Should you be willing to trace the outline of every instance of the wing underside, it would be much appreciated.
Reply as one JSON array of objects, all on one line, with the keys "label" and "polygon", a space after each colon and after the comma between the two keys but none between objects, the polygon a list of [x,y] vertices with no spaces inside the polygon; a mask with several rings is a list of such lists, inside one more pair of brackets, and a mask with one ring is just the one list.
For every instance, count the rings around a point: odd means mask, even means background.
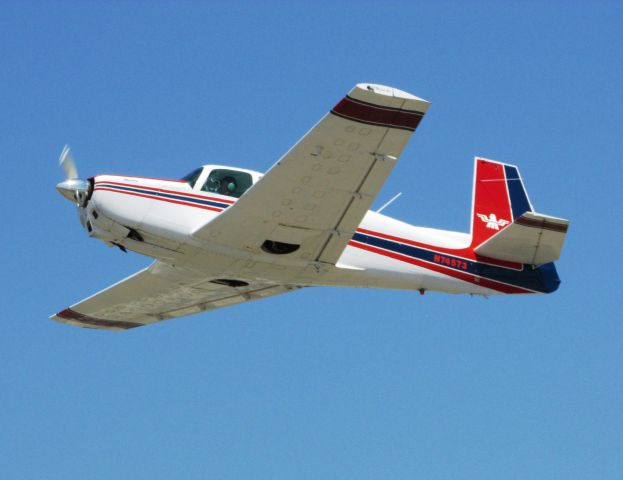
[{"label": "wing underside", "polygon": [[50,317],[60,322],[80,327],[110,330],[125,330],[165,320],[220,308],[288,292],[297,288],[293,286],[254,282],[246,285],[223,279],[200,279],[188,276],[156,261],[151,266]]}]

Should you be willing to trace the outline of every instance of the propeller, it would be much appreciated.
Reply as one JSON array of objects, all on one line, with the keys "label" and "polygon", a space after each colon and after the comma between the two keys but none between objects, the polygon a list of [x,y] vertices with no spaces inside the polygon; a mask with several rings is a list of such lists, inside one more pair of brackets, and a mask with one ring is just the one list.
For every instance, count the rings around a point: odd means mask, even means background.
[{"label": "propeller", "polygon": [[63,197],[80,206],[84,207],[88,199],[89,193],[91,187],[89,182],[78,178],[77,168],[69,146],[65,145],[59,158],[59,166],[64,170],[66,180],[57,184],[56,188]]},{"label": "propeller", "polygon": [[69,146],[65,145],[60,155],[59,160],[59,166],[64,170],[66,179],[77,179],[78,177],[77,167],[76,166]]}]

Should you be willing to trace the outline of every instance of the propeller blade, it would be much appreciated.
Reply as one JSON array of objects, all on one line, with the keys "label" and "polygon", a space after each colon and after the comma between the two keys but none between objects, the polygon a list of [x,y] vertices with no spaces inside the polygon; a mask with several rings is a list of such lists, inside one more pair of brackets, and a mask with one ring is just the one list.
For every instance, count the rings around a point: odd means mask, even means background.
[{"label": "propeller blade", "polygon": [[69,146],[65,145],[59,157],[59,165],[64,171],[66,179],[58,184],[56,187],[59,193],[72,202],[82,207],[86,206],[92,186],[89,181],[79,179],[77,169]]},{"label": "propeller blade", "polygon": [[60,167],[64,170],[66,179],[78,179],[78,174],[77,169],[69,146],[65,145],[63,149],[59,158],[59,163]]}]

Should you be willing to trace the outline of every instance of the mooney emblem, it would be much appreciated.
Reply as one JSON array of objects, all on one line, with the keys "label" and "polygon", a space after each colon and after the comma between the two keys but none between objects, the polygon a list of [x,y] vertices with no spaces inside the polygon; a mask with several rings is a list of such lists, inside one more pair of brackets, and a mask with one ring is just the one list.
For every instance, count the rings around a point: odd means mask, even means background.
[{"label": "mooney emblem", "polygon": [[503,219],[497,219],[496,214],[492,213],[488,216],[483,214],[477,213],[478,217],[484,222],[486,222],[486,228],[495,230],[499,230],[500,228],[505,226],[511,222]]}]

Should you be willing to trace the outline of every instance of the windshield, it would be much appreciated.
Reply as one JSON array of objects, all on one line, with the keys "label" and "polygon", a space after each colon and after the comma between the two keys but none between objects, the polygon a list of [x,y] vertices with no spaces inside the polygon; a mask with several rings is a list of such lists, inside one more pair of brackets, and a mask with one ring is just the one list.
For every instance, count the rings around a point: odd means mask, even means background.
[{"label": "windshield", "polygon": [[182,178],[181,180],[185,181],[193,188],[203,169],[203,167],[201,167],[194,170]]}]

